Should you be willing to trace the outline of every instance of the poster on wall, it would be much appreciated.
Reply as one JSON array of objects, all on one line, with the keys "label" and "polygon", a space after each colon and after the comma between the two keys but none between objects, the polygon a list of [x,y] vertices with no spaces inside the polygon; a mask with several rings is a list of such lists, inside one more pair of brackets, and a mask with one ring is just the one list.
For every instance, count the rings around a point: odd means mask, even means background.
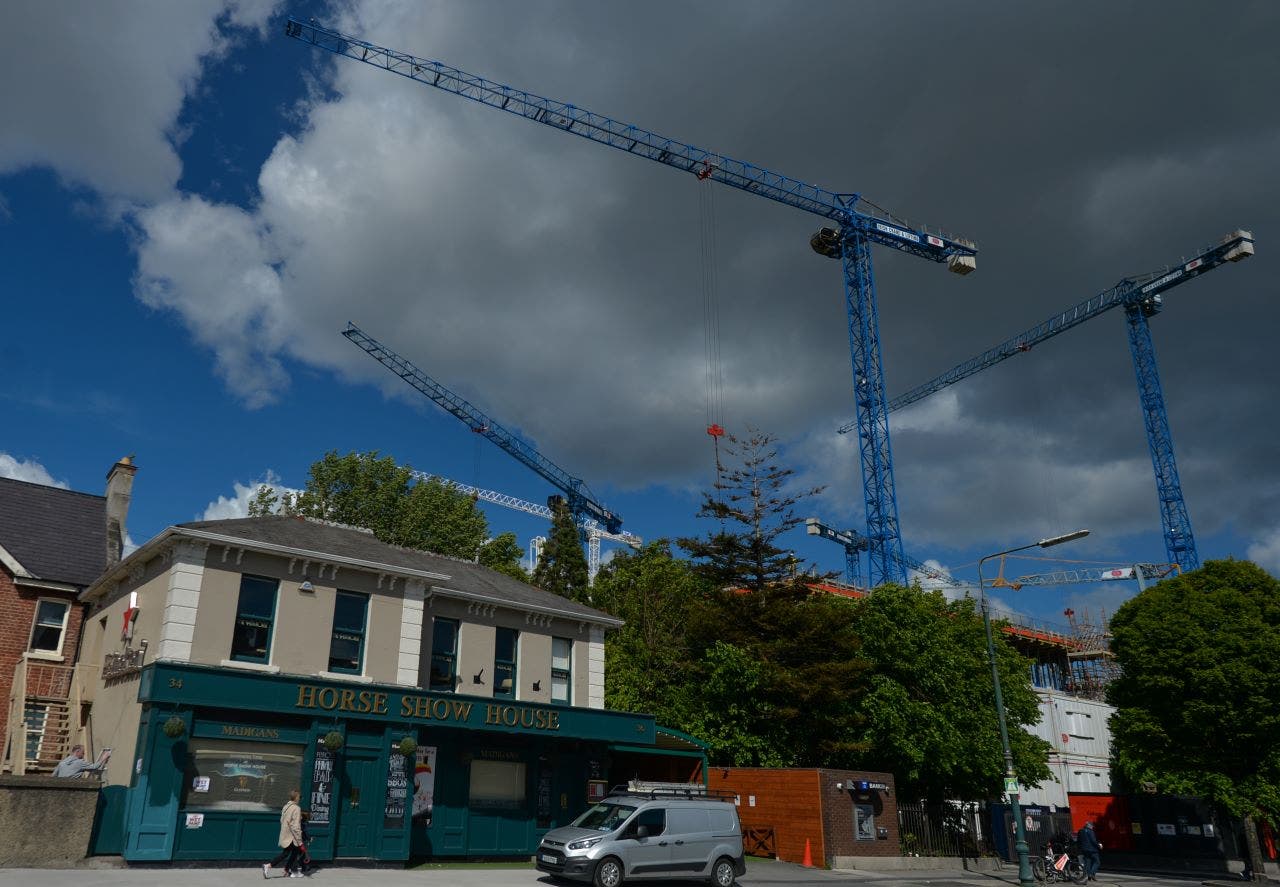
[{"label": "poster on wall", "polygon": [[412,819],[423,824],[429,826],[432,820],[434,784],[434,773],[437,761],[437,747],[421,746],[417,747],[414,777],[414,792],[412,802]]},{"label": "poster on wall", "polygon": [[601,801],[606,797],[608,790],[607,781],[602,779],[590,779],[587,784],[588,789],[587,794],[588,803],[595,803]]},{"label": "poster on wall", "polygon": [[384,808],[384,829],[393,829],[402,827],[405,816],[409,781],[407,772],[408,760],[394,745],[389,756],[386,793]]},{"label": "poster on wall", "polygon": [[330,820],[331,793],[333,776],[334,753],[323,745],[323,739],[318,739],[315,750],[310,798],[310,823],[314,825],[327,824]]}]

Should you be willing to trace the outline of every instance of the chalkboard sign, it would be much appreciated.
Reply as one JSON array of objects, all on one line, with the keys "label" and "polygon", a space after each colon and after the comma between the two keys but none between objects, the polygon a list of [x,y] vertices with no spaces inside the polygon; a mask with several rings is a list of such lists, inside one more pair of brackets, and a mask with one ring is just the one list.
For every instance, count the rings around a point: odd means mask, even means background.
[{"label": "chalkboard sign", "polygon": [[386,798],[384,812],[384,828],[394,829],[403,827],[403,821],[405,817],[409,782],[406,765],[407,758],[394,746],[389,757]]},{"label": "chalkboard sign", "polygon": [[328,824],[330,820],[331,795],[334,772],[334,754],[320,742],[316,742],[310,800],[310,824],[315,825]]},{"label": "chalkboard sign", "polygon": [[550,829],[552,814],[552,772],[544,763],[539,771],[536,801],[536,809],[537,829]]}]

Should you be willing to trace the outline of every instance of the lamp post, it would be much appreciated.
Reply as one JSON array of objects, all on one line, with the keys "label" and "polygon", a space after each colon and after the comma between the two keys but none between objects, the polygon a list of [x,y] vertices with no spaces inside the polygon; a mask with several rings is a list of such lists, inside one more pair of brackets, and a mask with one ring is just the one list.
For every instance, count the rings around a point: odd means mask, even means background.
[{"label": "lamp post", "polygon": [[[1006,786],[1012,780],[1016,780],[1006,721],[1006,717],[999,676],[994,642],[982,570],[986,560],[1037,547],[1047,548],[1086,537],[1090,530],[1078,530],[1064,535],[1043,539],[1038,542],[995,553],[982,558],[978,561],[978,575],[981,606],[989,661],[991,667],[1000,734],[1005,765]],[[1020,887],[1035,887],[1035,882],[1029,859],[1025,831],[1015,782],[1009,794],[1011,812],[1015,827],[1016,840],[1015,849],[1018,859],[1018,875]]]}]

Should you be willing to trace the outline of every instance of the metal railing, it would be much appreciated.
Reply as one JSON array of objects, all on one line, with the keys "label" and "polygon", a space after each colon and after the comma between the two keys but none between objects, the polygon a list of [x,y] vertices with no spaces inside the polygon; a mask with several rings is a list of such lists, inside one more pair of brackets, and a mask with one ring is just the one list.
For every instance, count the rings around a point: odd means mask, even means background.
[{"label": "metal railing", "polygon": [[989,854],[990,850],[986,836],[981,826],[981,818],[978,803],[945,802],[939,806],[916,802],[899,804],[898,813],[900,852],[905,856],[950,857],[975,858]]}]

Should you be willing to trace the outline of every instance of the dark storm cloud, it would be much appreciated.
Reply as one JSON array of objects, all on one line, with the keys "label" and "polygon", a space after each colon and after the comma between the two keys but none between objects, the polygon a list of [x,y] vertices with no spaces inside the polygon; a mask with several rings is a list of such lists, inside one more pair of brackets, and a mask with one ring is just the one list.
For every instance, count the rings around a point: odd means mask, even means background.
[{"label": "dark storm cloud", "polygon": [[[1131,274],[1159,269],[1241,225],[1255,231],[1260,256],[1175,290],[1152,325],[1185,485],[1197,521],[1273,528],[1277,493],[1270,400],[1277,380],[1270,348],[1276,315],[1267,257],[1275,227],[1280,123],[1269,105],[1280,74],[1273,43],[1280,7],[1267,4],[1006,3],[569,4],[363,5],[343,24],[376,41],[581,106],[839,191],[858,191],[901,216],[977,240],[979,272],[963,279],[908,256],[877,250],[876,270],[887,389],[893,396]],[[263,346],[362,378],[386,382],[334,334],[359,291],[361,324],[601,486],[682,485],[705,461],[701,255],[697,184],[692,178],[345,61],[317,57],[296,45],[298,63],[333,72],[342,98],[312,108],[311,127],[296,143],[282,142],[263,171],[261,210],[236,224],[267,239],[285,272],[254,310],[291,317],[292,340]],[[1057,528],[1088,512],[1121,533],[1151,527],[1155,502],[1122,315],[1113,312],[961,385],[950,418],[932,425],[927,403],[893,419],[899,497],[914,536],[930,540],[997,532],[1019,513],[1049,514]],[[815,256],[806,242],[819,220],[744,194],[717,189],[715,235],[727,419],[733,428],[753,424],[794,442],[813,481],[856,488],[856,453],[833,430],[852,414],[848,344],[838,263]],[[180,297],[186,263],[151,255],[158,278],[178,277],[174,307],[198,329],[200,313]],[[998,486],[1003,503],[976,516],[965,503]],[[851,520],[861,510],[858,493],[838,499]]]}]

